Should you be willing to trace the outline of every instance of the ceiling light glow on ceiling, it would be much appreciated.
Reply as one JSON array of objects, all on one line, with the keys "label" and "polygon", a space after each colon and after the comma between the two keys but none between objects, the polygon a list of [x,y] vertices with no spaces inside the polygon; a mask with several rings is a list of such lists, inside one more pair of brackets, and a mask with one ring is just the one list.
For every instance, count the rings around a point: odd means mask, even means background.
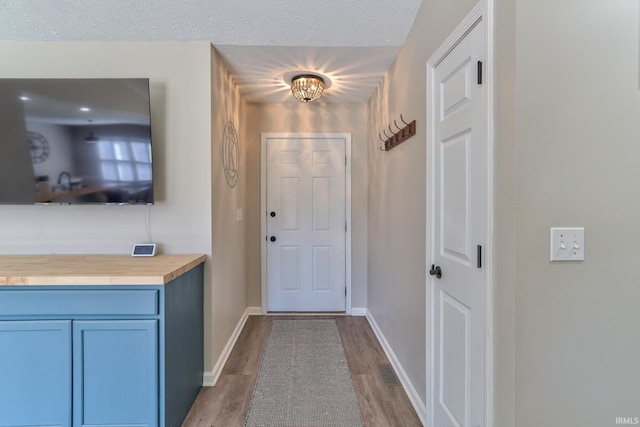
[{"label": "ceiling light glow on ceiling", "polygon": [[319,76],[307,74],[304,74],[293,77],[291,84],[291,90],[294,97],[300,101],[305,103],[312,102],[318,99],[322,96],[325,87],[324,80]]},{"label": "ceiling light glow on ceiling", "polygon": [[83,112],[87,112],[91,111],[90,108],[86,107],[80,107],[80,110]]},{"label": "ceiling light glow on ceiling", "polygon": [[26,96],[20,96],[20,100],[24,101],[28,101],[30,98]]}]

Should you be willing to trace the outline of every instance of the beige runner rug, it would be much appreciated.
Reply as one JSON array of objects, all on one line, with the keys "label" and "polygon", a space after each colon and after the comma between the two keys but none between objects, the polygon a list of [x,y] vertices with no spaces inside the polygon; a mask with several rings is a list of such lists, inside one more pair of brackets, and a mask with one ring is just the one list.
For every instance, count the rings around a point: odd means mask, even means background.
[{"label": "beige runner rug", "polygon": [[270,336],[268,340],[245,424],[248,427],[362,427],[363,423],[357,399],[336,322],[332,319],[301,319],[281,320],[273,320]]}]

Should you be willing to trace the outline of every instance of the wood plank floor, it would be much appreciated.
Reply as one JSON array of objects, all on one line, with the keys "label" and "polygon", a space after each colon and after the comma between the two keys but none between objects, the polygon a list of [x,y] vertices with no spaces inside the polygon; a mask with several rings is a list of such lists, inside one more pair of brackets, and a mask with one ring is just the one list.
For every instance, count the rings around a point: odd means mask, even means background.
[{"label": "wood plank floor", "polygon": [[[339,329],[354,384],[365,426],[370,427],[400,426],[407,427],[422,425],[404,390],[390,368],[389,362],[366,318],[346,316],[321,316],[325,318],[335,318]],[[250,316],[247,321],[215,386],[202,388],[182,427],[243,426],[259,370],[262,357],[273,319],[296,318],[295,316]]]}]

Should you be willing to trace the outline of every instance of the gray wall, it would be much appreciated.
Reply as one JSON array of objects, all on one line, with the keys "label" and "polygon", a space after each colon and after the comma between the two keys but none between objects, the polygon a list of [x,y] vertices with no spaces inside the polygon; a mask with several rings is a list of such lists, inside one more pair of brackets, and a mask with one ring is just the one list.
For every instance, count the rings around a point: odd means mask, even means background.
[{"label": "gray wall", "polygon": [[[418,398],[424,406],[426,397],[426,178],[426,62],[473,7],[476,0],[454,1],[439,0],[423,2],[404,47],[379,88],[369,102],[368,111],[369,140],[368,153],[369,180],[368,191],[368,309],[388,341],[412,384]],[[389,152],[381,152],[378,147],[378,134],[395,120],[400,121],[400,114],[408,121],[417,120],[417,134]]]},{"label": "gray wall", "polygon": [[36,176],[40,176],[47,175],[52,185],[56,183],[58,177],[61,172],[65,171],[74,176],[77,172],[75,168],[73,152],[74,145],[72,142],[71,130],[68,126],[37,122],[27,122],[27,131],[36,132],[43,136],[48,141],[49,151],[48,158],[43,162],[34,164],[33,168]]},{"label": "gray wall", "polygon": [[[615,417],[640,417],[640,309],[640,282],[638,275],[640,202],[640,141],[639,6],[636,0],[555,0],[520,1],[516,1],[516,128],[515,173],[516,189],[515,420],[518,427],[575,425],[597,427],[615,425]],[[549,263],[549,228],[553,226],[585,226],[585,261],[580,263]]]},{"label": "gray wall", "polygon": [[516,144],[515,115],[516,78],[515,73],[516,52],[515,31],[515,0],[495,0],[494,57],[494,223],[493,271],[494,275],[493,291],[494,363],[494,426],[515,426],[515,345],[516,327],[515,323],[516,263],[516,177],[515,148]]},{"label": "gray wall", "polygon": [[24,115],[19,113],[22,107],[19,94],[7,88],[0,88],[0,128],[3,132],[0,136],[0,203],[8,201],[18,201],[22,203],[31,203],[35,198],[35,179],[24,119]]},{"label": "gray wall", "polygon": [[[639,416],[640,388],[640,342],[638,333],[640,290],[634,261],[640,253],[633,243],[639,238],[640,203],[635,199],[640,185],[640,144],[639,7],[637,1],[541,1],[495,0],[495,36],[494,279],[494,426],[614,426],[616,417]],[[418,120],[418,135],[386,154],[369,147],[368,307],[423,400],[425,383],[424,303],[425,143],[425,62],[476,2],[431,1],[423,3],[405,47],[369,105],[369,140],[374,140],[386,124],[403,113],[405,118]],[[555,226],[582,226],[586,228],[586,260],[581,263],[549,263],[549,228]]]}]

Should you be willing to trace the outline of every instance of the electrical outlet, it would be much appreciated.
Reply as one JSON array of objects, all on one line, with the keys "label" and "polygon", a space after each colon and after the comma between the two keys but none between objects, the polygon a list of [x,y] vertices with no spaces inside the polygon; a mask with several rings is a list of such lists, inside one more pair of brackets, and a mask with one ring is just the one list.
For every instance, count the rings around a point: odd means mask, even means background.
[{"label": "electrical outlet", "polygon": [[550,261],[583,261],[585,252],[584,243],[584,228],[551,228],[550,233]]}]

